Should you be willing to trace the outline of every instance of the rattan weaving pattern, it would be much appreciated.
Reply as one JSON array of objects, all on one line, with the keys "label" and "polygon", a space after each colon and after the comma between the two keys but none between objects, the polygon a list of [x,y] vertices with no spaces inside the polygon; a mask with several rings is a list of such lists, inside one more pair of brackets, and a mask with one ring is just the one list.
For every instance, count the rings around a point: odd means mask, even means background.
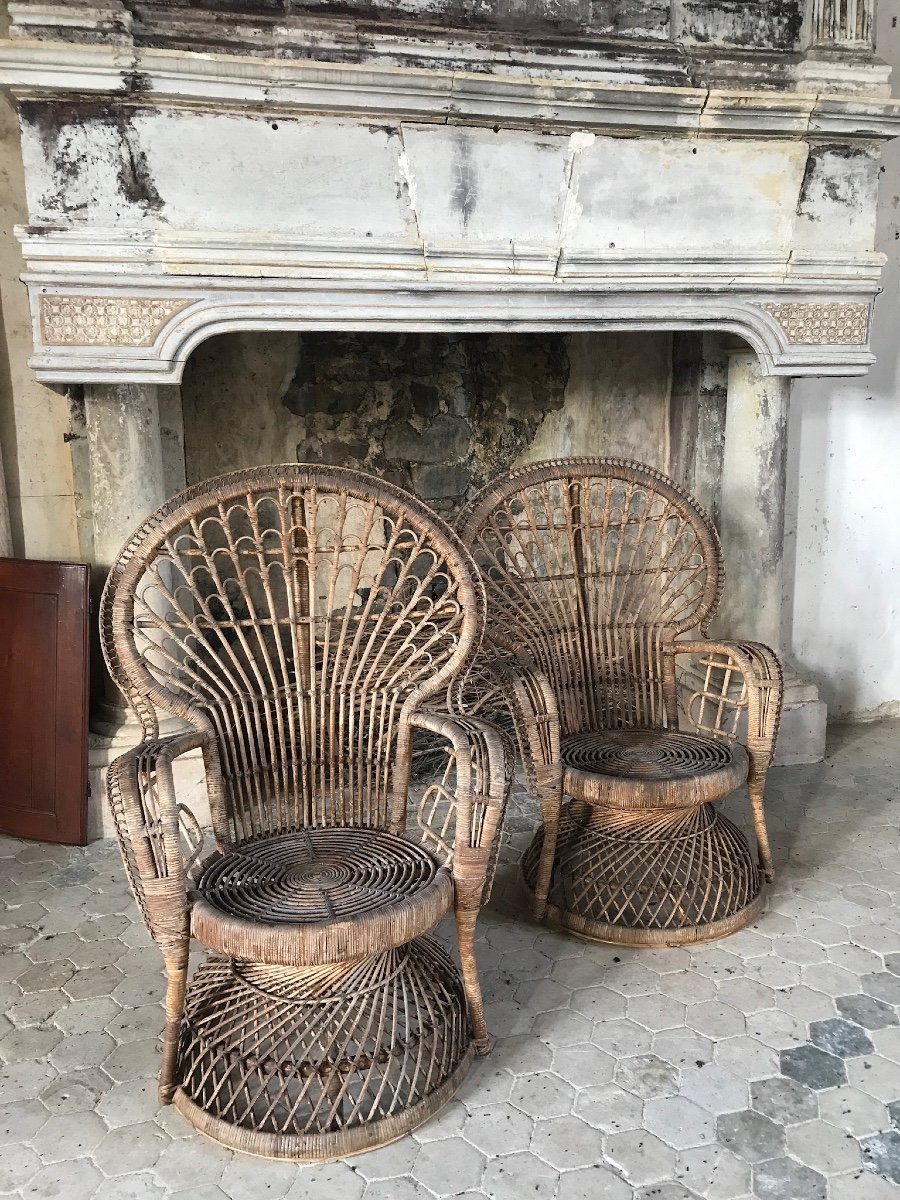
[{"label": "rattan weaving pattern", "polygon": [[606,775],[669,780],[705,774],[727,767],[733,759],[728,747],[712,739],[677,731],[654,729],[622,729],[582,733],[562,740],[561,748],[562,760],[565,766]]},{"label": "rattan weaving pattern", "polygon": [[[761,897],[761,877],[746,840],[734,824],[707,804],[670,812],[630,814],[571,802],[563,810],[551,883],[548,914],[572,929],[603,940],[632,944],[677,944],[720,936],[745,924]],[[534,889],[543,843],[543,829],[539,829],[523,859],[523,874],[527,887]]]},{"label": "rattan weaving pattern", "polygon": [[430,884],[439,866],[425,850],[404,838],[376,830],[349,828],[303,830],[240,845],[233,852],[217,858],[204,870],[196,888],[213,907],[244,919],[286,923],[337,920],[390,906]]},{"label": "rattan weaving pattern", "polygon": [[223,1128],[258,1136],[254,1142],[238,1138],[242,1148],[275,1156],[302,1158],[353,1152],[379,1142],[379,1122],[390,1122],[391,1136],[399,1136],[396,1120],[415,1113],[412,1125],[423,1119],[421,1108],[457,1070],[471,1052],[465,999],[456,970],[444,950],[430,938],[419,938],[403,947],[359,961],[320,968],[299,969],[238,963],[227,959],[211,959],[193,976],[187,997],[179,1047],[180,1092]]}]

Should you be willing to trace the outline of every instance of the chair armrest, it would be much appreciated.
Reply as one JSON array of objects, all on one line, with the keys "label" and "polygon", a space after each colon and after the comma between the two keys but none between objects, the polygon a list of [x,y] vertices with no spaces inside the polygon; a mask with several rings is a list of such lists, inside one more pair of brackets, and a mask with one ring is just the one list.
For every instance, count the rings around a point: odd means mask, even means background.
[{"label": "chair armrest", "polygon": [[561,786],[560,746],[560,724],[556,696],[546,675],[525,653],[515,655],[480,655],[454,686],[453,694],[448,694],[448,706],[453,712],[484,713],[495,724],[510,728],[515,737],[529,788],[535,794],[540,795],[545,787]]},{"label": "chair armrest", "polygon": [[417,821],[425,845],[445,856],[453,874],[457,908],[478,909],[489,897],[497,861],[500,831],[512,780],[512,759],[500,730],[482,718],[421,709],[410,716],[410,726],[444,737],[451,745],[442,776],[426,787],[418,806]]},{"label": "chair armrest", "polygon": [[188,935],[189,906],[186,888],[186,874],[202,849],[203,834],[198,822],[188,807],[177,801],[171,764],[175,758],[199,748],[203,749],[205,760],[211,747],[208,734],[193,731],[142,743],[110,763],[107,775],[107,794],[130,885],[148,930],[164,950],[178,947]]},{"label": "chair armrest", "polygon": [[[765,773],[771,763],[780,721],[783,686],[781,667],[773,651],[761,643],[702,640],[674,642],[672,653],[677,656],[687,654],[697,655],[703,670],[702,682],[692,690],[683,711],[688,722],[700,732],[731,741],[744,740],[750,755],[751,774]],[[739,723],[746,712],[746,729],[742,731]]]}]

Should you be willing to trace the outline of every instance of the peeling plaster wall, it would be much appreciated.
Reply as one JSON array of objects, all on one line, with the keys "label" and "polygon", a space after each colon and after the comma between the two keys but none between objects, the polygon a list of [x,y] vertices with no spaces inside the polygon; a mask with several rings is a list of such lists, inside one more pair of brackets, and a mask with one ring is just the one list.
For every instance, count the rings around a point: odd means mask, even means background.
[{"label": "peeling plaster wall", "polygon": [[28,296],[19,278],[23,267],[20,247],[12,231],[14,223],[26,220],[25,194],[17,118],[7,99],[0,95],[0,451],[8,496],[13,555],[24,557],[65,560],[80,559],[76,510],[79,504],[74,483],[70,450],[65,438],[70,426],[66,398],[37,382],[27,364],[33,348]]},{"label": "peeling plaster wall", "polygon": [[[795,656],[803,671],[817,680],[831,716],[866,717],[900,714],[900,379],[900,141],[885,146],[883,188],[879,210],[878,246],[890,256],[882,295],[876,304],[872,347],[879,360],[868,376],[857,380],[795,382],[791,409],[786,587],[793,583],[793,595],[786,595],[786,610]],[[882,4],[878,31],[877,52],[894,66],[894,95],[900,91],[900,26],[894,5]]]},{"label": "peeling plaster wall", "polygon": [[228,334],[202,344],[188,362],[182,386],[186,462],[188,483],[222,471],[253,464],[297,459],[360,467],[405,486],[451,517],[477,486],[514,465],[549,457],[605,453],[639,458],[666,467],[672,339],[666,334],[484,334],[269,334]]}]

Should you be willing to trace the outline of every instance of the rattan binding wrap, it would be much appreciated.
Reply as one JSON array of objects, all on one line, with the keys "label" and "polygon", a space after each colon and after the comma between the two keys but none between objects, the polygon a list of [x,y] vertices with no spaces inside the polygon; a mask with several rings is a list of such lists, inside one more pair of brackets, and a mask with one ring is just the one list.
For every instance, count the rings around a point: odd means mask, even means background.
[{"label": "rattan binding wrap", "polygon": [[[494,481],[473,499],[456,522],[461,537],[473,552],[487,589],[488,621],[480,672],[503,685],[529,783],[540,799],[544,822],[522,864],[537,917],[547,914],[584,935],[632,945],[666,945],[718,936],[746,924],[760,909],[762,875],[772,871],[763,807],[763,788],[777,733],[781,702],[781,672],[773,652],[757,644],[684,639],[713,617],[725,582],[717,533],[698,504],[687,492],[653,468],[618,459],[571,459],[534,464]],[[710,806],[747,780],[760,866],[739,831]],[[696,663],[679,677],[676,664]]]},{"label": "rattan binding wrap", "polygon": [[[473,1053],[489,1048],[474,952],[475,921],[491,884],[511,772],[502,737],[486,720],[443,711],[442,699],[478,647],[484,624],[484,593],[476,569],[460,539],[417,499],[370,476],[337,468],[290,464],[235,472],[187,490],[151,515],[128,542],[110,573],[101,608],[101,636],[110,671],[142,719],[146,741],[110,766],[108,792],[128,875],[144,919],[163,952],[168,981],[160,1093],[202,1130],[236,1148],[293,1159],[338,1156],[382,1144],[434,1113],[461,1080]],[[196,821],[176,795],[172,761],[195,750],[203,757],[216,849],[203,857]],[[419,730],[443,744],[443,764],[408,824],[410,767]],[[423,935],[451,908],[455,916],[463,977]],[[190,933],[223,956],[187,981]],[[159,739],[158,711],[182,718],[189,732]],[[330,1102],[311,1102],[318,1087]]]}]

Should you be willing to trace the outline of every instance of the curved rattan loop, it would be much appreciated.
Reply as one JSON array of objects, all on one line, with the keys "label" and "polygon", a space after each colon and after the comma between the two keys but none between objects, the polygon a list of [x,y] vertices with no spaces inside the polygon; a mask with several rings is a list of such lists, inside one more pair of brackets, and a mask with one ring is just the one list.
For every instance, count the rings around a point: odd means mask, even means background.
[{"label": "curved rattan loop", "polygon": [[[414,496],[372,475],[339,467],[289,463],[230,472],[179,493],[157,509],[131,536],[110,571],[101,598],[101,643],[109,672],[134,706],[150,703],[191,721],[191,706],[178,699],[147,668],[144,657],[127,633],[134,620],[134,596],[145,568],[178,531],[188,529],[238,501],[281,494],[281,503],[305,502],[309,494],[349,495],[409,524],[422,535],[438,560],[443,560],[457,582],[462,617],[455,652],[415,691],[415,704],[439,693],[476,645],[481,633],[486,598],[477,571],[472,571],[470,555],[453,529]],[[286,532],[303,534],[304,517],[290,514]],[[289,548],[301,556],[306,546]]]},{"label": "curved rattan loop", "polygon": [[[702,586],[696,594],[695,603],[685,609],[679,620],[667,622],[673,635],[705,626],[717,610],[724,584],[724,571],[718,535],[709,517],[694,497],[674,481],[651,467],[624,458],[574,458],[543,461],[520,468],[489,483],[462,509],[455,525],[464,543],[478,555],[489,537],[497,532],[494,522],[498,513],[513,500],[527,508],[530,495],[547,494],[548,485],[570,486],[574,483],[620,481],[634,488],[636,495],[658,496],[666,501],[672,513],[689,526],[703,555]],[[491,639],[504,648],[515,652],[522,648],[522,640],[504,634],[504,625],[491,621]],[[497,587],[515,587],[510,576],[483,570],[488,589],[495,600]],[[573,557],[578,557],[577,547],[574,543],[581,525],[581,517],[575,516],[571,523]],[[576,573],[583,579],[586,575],[583,565]],[[579,598],[573,594],[572,616]]]}]

